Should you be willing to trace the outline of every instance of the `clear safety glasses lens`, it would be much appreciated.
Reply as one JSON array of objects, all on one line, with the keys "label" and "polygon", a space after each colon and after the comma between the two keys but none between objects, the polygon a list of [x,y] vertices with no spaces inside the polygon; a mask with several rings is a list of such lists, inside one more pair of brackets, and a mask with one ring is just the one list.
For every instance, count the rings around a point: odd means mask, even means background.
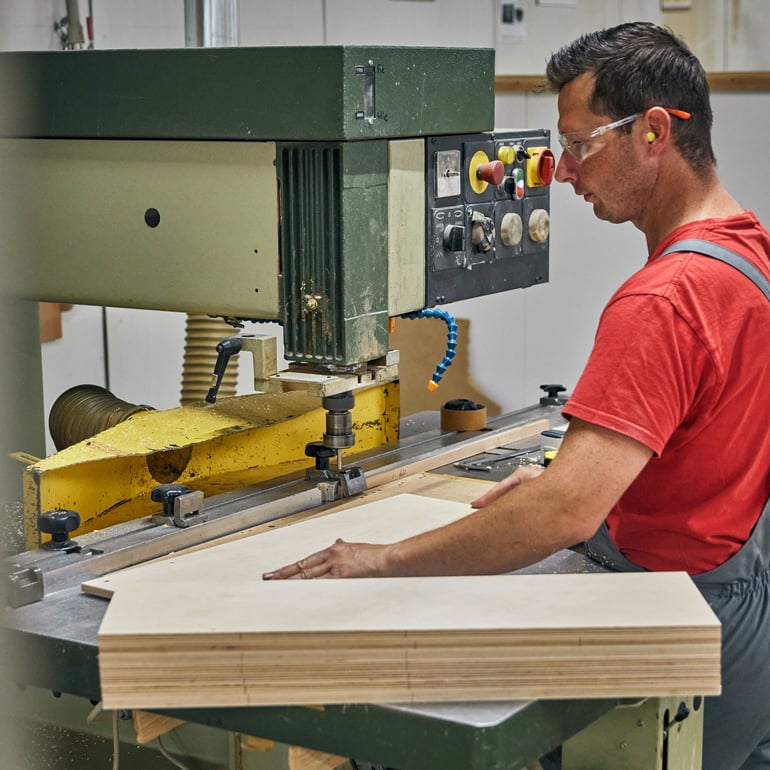
[{"label": "clear safety glasses lens", "polygon": [[559,143],[563,150],[574,157],[576,161],[581,162],[590,155],[600,149],[603,145],[595,140],[610,131],[639,119],[645,113],[639,112],[596,128],[582,138],[578,138],[579,132],[570,132],[559,136]]}]

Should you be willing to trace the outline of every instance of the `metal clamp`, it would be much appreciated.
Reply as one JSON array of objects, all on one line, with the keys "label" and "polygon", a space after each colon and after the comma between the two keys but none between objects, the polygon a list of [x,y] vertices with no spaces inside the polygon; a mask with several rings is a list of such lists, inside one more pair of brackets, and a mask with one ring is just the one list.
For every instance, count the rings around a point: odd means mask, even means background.
[{"label": "metal clamp", "polygon": [[6,593],[8,605],[14,609],[29,604],[42,600],[44,596],[43,572],[37,567],[24,568],[17,564],[13,564],[9,573],[6,578]]},{"label": "metal clamp", "polygon": [[204,522],[208,518],[203,510],[204,498],[204,493],[201,491],[196,491],[183,495],[179,496],[174,499],[173,510],[173,522],[176,527],[186,527]]},{"label": "metal clamp", "polygon": [[163,513],[152,515],[152,522],[161,523],[184,528],[207,521],[207,515],[203,512],[204,496],[203,491],[191,491],[183,485],[167,484],[155,488],[152,493],[152,500],[163,503]]},{"label": "metal clamp", "polygon": [[362,469],[356,465],[337,472],[342,490],[343,497],[349,497],[367,490],[367,483],[365,475]]},{"label": "metal clamp", "polygon": [[353,466],[348,468],[334,472],[329,470],[323,472],[314,470],[308,472],[308,478],[319,478],[317,487],[321,493],[323,502],[331,502],[358,494],[364,491],[368,488],[365,474],[359,466]]}]

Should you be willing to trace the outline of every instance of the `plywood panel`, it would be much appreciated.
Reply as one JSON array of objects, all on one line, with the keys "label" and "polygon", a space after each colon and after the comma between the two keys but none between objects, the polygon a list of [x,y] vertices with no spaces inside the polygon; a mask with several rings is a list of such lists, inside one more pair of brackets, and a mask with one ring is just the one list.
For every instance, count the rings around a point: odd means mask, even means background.
[{"label": "plywood panel", "polygon": [[708,694],[719,692],[720,628],[717,620],[688,577],[682,573],[535,575],[262,582],[260,573],[329,544],[336,537],[379,542],[434,526],[467,513],[468,506],[411,495],[400,495],[117,575],[110,585],[115,592],[100,631],[100,670],[104,708],[142,708],[333,703]]}]

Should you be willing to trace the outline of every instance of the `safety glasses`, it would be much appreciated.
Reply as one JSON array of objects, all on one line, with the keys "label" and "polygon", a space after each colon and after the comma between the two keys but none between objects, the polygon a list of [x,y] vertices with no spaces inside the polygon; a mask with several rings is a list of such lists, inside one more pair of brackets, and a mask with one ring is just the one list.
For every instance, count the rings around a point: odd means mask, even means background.
[{"label": "safety glasses", "polygon": [[[596,128],[586,135],[578,131],[568,132],[559,136],[559,143],[563,151],[569,154],[579,163],[583,162],[587,157],[600,149],[603,145],[595,140],[608,132],[624,125],[630,124],[643,116],[645,111],[641,111]],[[689,112],[673,108],[662,108],[673,116],[686,120],[692,116]]]}]

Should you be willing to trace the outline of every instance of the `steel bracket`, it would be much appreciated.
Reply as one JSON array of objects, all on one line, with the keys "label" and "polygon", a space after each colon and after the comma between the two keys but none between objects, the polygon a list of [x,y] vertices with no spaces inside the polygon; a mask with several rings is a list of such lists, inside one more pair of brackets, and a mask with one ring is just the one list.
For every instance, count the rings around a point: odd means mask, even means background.
[{"label": "steel bracket", "polygon": [[180,528],[184,528],[202,523],[207,520],[207,514],[203,511],[204,495],[203,491],[194,491],[176,496],[173,500],[173,515],[169,517],[163,514],[156,514],[151,517],[154,522],[167,524]]},{"label": "steel bracket", "polygon": [[13,564],[10,571],[6,577],[6,592],[7,602],[13,609],[42,600],[44,596],[44,590],[43,573],[39,567],[23,567],[17,564]]}]

